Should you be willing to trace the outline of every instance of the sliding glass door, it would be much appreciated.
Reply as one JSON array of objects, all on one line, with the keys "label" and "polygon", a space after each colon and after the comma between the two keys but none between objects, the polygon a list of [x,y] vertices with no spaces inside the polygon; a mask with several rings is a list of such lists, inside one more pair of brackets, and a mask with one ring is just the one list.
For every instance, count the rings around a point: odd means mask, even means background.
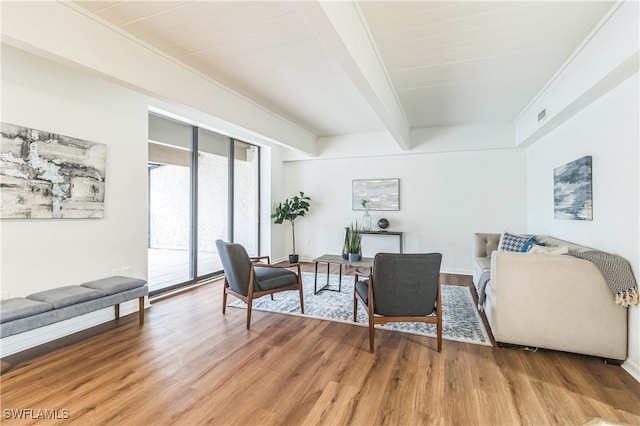
[{"label": "sliding glass door", "polygon": [[150,290],[152,296],[219,274],[222,270],[215,244],[216,239],[239,242],[245,246],[250,255],[259,255],[259,147],[243,142],[237,141],[211,131],[156,115],[149,114],[149,269],[148,273]]},{"label": "sliding glass door", "polygon": [[215,244],[216,239],[228,240],[228,230],[229,195],[229,138],[202,129],[198,129],[198,147],[197,192],[198,196],[197,209],[197,231],[198,249],[197,254],[198,276],[219,272],[221,268]]},{"label": "sliding glass door", "polygon": [[233,241],[243,245],[251,256],[257,256],[259,252],[258,240],[259,230],[259,224],[258,220],[259,214],[259,150],[257,146],[238,141],[234,141],[233,147],[234,151],[233,173],[234,179],[233,192],[234,196],[233,201]]},{"label": "sliding glass door", "polygon": [[191,254],[190,226],[191,214],[190,206],[191,200],[190,182],[191,178],[191,127],[185,124],[166,120],[150,115],[150,141],[148,147],[148,201],[149,205],[148,224],[148,280],[151,290],[162,288],[193,279],[190,262]]}]

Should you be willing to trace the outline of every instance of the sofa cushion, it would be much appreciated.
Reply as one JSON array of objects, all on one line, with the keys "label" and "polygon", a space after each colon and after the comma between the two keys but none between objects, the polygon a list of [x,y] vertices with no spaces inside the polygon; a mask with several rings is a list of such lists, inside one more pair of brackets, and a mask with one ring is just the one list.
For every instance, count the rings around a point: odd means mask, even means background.
[{"label": "sofa cushion", "polygon": [[24,298],[13,298],[0,301],[0,323],[3,323],[30,316],[39,314],[53,309],[53,305],[47,303],[31,300]]},{"label": "sofa cushion", "polygon": [[505,232],[501,237],[498,249],[500,251],[510,251],[517,252],[521,251],[523,245],[532,237],[528,236],[523,236],[511,234]]},{"label": "sofa cushion", "polygon": [[490,270],[491,264],[491,258],[489,257],[476,257],[475,260],[477,264],[478,269],[481,271],[485,271]]},{"label": "sofa cushion", "polygon": [[51,304],[57,309],[71,305],[106,296],[108,295],[105,291],[90,289],[79,286],[66,286],[37,293],[27,296],[28,299]]},{"label": "sofa cushion", "polygon": [[99,290],[103,291],[110,295],[117,293],[144,286],[147,282],[141,279],[122,276],[113,276],[110,277],[81,284],[82,287]]}]

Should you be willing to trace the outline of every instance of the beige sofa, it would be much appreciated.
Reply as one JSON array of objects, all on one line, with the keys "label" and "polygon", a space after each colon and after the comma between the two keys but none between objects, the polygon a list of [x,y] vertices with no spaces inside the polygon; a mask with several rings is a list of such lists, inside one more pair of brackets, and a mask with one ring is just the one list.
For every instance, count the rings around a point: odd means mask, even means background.
[{"label": "beige sofa", "polygon": [[[473,272],[474,284],[477,286],[483,270],[490,269],[490,279],[484,288],[485,294],[483,308],[496,341],[502,343],[544,348],[596,356],[616,360],[625,360],[627,356],[627,308],[615,304],[613,294],[599,270],[589,261],[566,255],[523,253],[519,252],[497,251],[500,234],[476,234],[474,244]],[[591,249],[547,236],[535,236],[537,240],[548,246],[566,246],[570,252],[586,251]]]}]

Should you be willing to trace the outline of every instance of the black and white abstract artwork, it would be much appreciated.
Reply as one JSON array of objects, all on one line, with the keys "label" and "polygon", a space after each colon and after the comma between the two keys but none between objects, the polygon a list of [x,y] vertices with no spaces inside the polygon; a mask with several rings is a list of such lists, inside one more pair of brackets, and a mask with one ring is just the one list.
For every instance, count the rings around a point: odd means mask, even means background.
[{"label": "black and white abstract artwork", "polygon": [[106,159],[107,147],[106,145],[6,123],[1,123],[0,158],[0,186],[1,192],[0,219],[18,218],[60,219],[65,218],[104,218],[104,210]]},{"label": "black and white abstract artwork", "polygon": [[352,185],[352,210],[366,210],[362,203],[364,201],[368,201],[368,210],[387,211],[395,211],[399,210],[399,178],[394,178],[390,179],[367,179],[353,180]]},{"label": "black and white abstract artwork", "polygon": [[593,219],[592,206],[593,208],[592,193],[592,156],[586,156],[559,167],[554,170],[554,216],[556,219],[577,220],[585,220],[589,221]]}]

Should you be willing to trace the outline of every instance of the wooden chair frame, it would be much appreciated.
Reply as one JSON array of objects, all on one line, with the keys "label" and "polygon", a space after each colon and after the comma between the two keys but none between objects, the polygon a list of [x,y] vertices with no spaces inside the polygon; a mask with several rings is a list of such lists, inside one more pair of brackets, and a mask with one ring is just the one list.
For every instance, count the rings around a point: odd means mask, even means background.
[{"label": "wooden chair frame", "polygon": [[[233,295],[247,304],[247,315],[246,328],[250,329],[251,316],[252,312],[252,300],[270,294],[273,301],[273,294],[284,291],[293,290],[298,290],[299,292],[301,313],[304,314],[303,291],[300,264],[276,266],[270,264],[270,256],[258,256],[254,257],[250,257],[251,262],[251,268],[248,289],[248,295],[245,296],[231,289],[225,275],[224,281],[222,314],[226,314],[227,296],[229,294]],[[282,269],[297,268],[298,284],[262,291],[254,291],[255,271],[255,267],[266,268],[275,268]],[[267,259],[267,263],[258,263],[262,259]]]},{"label": "wooden chair frame", "polygon": [[437,346],[438,352],[442,352],[442,315],[441,288],[440,277],[438,277],[435,316],[383,316],[374,314],[373,278],[370,272],[368,276],[369,283],[368,286],[368,304],[362,299],[355,289],[355,285],[359,280],[360,275],[356,272],[354,283],[354,322],[357,322],[357,316],[358,300],[366,307],[368,315],[369,325],[369,332],[370,352],[374,354],[374,335],[375,325],[391,322],[420,322],[436,324],[437,338]]}]

